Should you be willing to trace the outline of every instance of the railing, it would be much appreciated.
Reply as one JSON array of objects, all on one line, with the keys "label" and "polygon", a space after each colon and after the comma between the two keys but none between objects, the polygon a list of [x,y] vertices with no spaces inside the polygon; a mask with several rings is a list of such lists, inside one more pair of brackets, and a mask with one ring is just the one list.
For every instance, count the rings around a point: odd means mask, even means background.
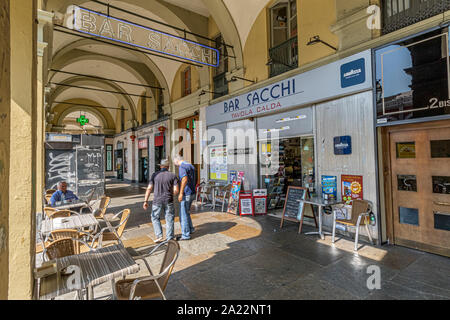
[{"label": "railing", "polygon": [[298,67],[298,40],[296,36],[274,47],[269,49],[270,73],[270,78],[280,74]]},{"label": "railing", "polygon": [[450,9],[450,0],[382,0],[383,9],[383,27],[382,32],[385,34],[398,30],[413,24],[444,12]]}]

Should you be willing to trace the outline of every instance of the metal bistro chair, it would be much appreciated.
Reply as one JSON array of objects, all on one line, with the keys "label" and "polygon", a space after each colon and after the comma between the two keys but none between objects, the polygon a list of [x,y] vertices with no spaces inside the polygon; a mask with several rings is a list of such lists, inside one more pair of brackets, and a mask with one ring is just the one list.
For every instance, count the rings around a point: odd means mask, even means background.
[{"label": "metal bistro chair", "polygon": [[[43,260],[46,261],[52,260],[58,258],[62,258],[68,256],[79,254],[85,252],[93,250],[86,242],[78,238],[63,237],[49,243],[44,249],[42,256]],[[82,300],[83,294],[83,289],[77,290],[77,298]],[[66,231],[66,235],[69,235],[70,233]]]},{"label": "metal bistro chair", "polygon": [[80,213],[82,213],[83,209],[87,208],[91,214],[92,213],[97,209],[95,207],[99,200],[97,199],[93,199],[95,195],[96,188],[91,188],[84,196],[80,196],[80,197],[85,203],[85,205],[80,208]]},{"label": "metal bistro chair", "polygon": [[221,211],[224,212],[225,203],[228,203],[230,194],[232,189],[232,184],[228,184],[217,188],[217,193],[214,197],[215,202],[214,209],[215,210],[216,205],[222,206],[221,207]]},{"label": "metal bistro chair", "polygon": [[196,189],[196,196],[195,201],[197,202],[199,201],[199,197],[200,197],[202,187],[205,186],[206,183],[204,179],[200,179],[202,180],[197,184]]},{"label": "metal bistro chair", "polygon": [[47,261],[51,260],[81,253],[81,250],[89,251],[93,249],[84,241],[80,239],[76,238],[72,238],[64,237],[66,238],[61,238],[51,242],[44,248],[43,253],[43,258],[45,262],[47,258]]},{"label": "metal bistro chair", "polygon": [[80,214],[84,208],[88,208],[91,213],[98,219],[104,219],[104,216],[106,212],[106,210],[109,205],[111,201],[111,198],[107,196],[102,196],[100,199],[96,200],[90,205],[87,204],[80,209]]},{"label": "metal bistro chair", "polygon": [[370,214],[371,208],[370,210],[370,205],[369,201],[363,200],[353,200],[352,209],[351,220],[336,219],[336,211],[334,211],[333,218],[332,244],[335,240],[336,223],[344,224],[344,225],[356,227],[354,251],[357,251],[358,249],[359,227],[360,229],[361,224],[364,224],[367,233],[370,240],[371,244],[373,244],[373,240],[370,231],[368,227]]},{"label": "metal bistro chair", "polygon": [[87,243],[88,243],[88,241],[92,240],[92,234],[88,233],[89,232],[82,231],[75,229],[58,229],[60,230],[55,230],[50,232],[49,237],[48,237],[50,241],[55,241],[64,238],[73,238],[82,240]]},{"label": "metal bistro chair", "polygon": [[[169,240],[159,244],[149,253],[145,255],[134,257],[135,260],[143,260],[149,270],[150,276],[142,277],[135,279],[128,279],[120,280],[113,285],[113,298],[120,300],[147,299],[162,297],[162,299],[167,300],[164,294],[164,292],[179,254],[180,248],[179,244],[173,240]],[[167,246],[165,252],[158,274],[154,275],[145,258],[149,257],[157,251],[161,246]]]},{"label": "metal bistro chair", "polygon": [[79,215],[79,213],[71,210],[65,210],[67,209],[60,210],[53,208],[49,207],[45,207],[44,210],[46,217],[46,218],[51,219],[65,217],[69,217],[73,214],[74,215]]},{"label": "metal bistro chair", "polygon": [[116,241],[122,244],[121,238],[122,236],[128,220],[131,213],[131,209],[124,209],[111,218],[111,220],[117,219],[116,218],[121,215],[120,221],[118,225],[109,227],[107,226],[102,228],[98,233],[94,235],[91,245],[92,248],[97,248],[97,247],[101,248],[103,245],[103,241]]},{"label": "metal bistro chair", "polygon": [[208,182],[200,188],[200,196],[201,206],[212,206],[213,209],[215,206],[214,187],[214,183],[210,182]]}]

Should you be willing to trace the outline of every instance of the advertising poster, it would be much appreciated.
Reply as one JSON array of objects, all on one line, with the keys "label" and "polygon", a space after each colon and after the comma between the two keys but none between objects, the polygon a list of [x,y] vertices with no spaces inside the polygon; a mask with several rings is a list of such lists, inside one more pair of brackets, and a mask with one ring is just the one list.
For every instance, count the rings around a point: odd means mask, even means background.
[{"label": "advertising poster", "polygon": [[342,195],[342,200],[348,203],[356,199],[363,199],[363,176],[353,175],[341,175]]},{"label": "advertising poster", "polygon": [[267,214],[267,189],[254,189],[253,191],[254,207],[254,211],[255,215],[263,215]]},{"label": "advertising poster", "polygon": [[231,171],[230,172],[230,176],[229,183],[232,184],[233,182],[233,181],[237,180],[237,171],[233,170]]},{"label": "advertising poster", "polygon": [[322,191],[323,197],[324,199],[333,200],[337,198],[337,177],[335,176],[322,176],[321,185],[322,183]]},{"label": "advertising poster", "polygon": [[210,179],[215,180],[228,181],[227,170],[227,158],[226,147],[215,147],[210,149]]},{"label": "advertising poster", "polygon": [[253,215],[253,206],[252,195],[251,193],[249,194],[241,194],[240,197],[240,215]]},{"label": "advertising poster", "polygon": [[239,172],[238,178],[237,179],[233,181],[230,195],[228,208],[227,212],[233,214],[237,215],[238,214],[239,204],[239,198],[241,190],[243,175],[244,177],[244,172]]}]

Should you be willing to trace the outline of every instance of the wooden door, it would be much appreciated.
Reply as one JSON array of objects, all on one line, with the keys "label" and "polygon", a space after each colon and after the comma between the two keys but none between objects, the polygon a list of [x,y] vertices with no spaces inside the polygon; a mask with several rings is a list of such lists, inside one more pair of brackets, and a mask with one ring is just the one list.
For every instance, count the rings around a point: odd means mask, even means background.
[{"label": "wooden door", "polygon": [[418,127],[410,126],[397,131],[393,128],[389,135],[390,143],[390,154],[392,205],[392,224],[394,243],[435,253],[450,256],[450,125],[437,127]]}]

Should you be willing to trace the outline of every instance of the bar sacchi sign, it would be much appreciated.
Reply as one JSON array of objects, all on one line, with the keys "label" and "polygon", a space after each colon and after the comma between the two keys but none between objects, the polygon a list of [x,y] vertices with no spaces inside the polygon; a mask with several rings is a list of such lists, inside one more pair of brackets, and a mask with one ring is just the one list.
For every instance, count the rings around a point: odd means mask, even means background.
[{"label": "bar sacchi sign", "polygon": [[79,32],[126,44],[147,50],[209,66],[216,67],[219,65],[219,51],[211,47],[146,27],[110,16],[105,15],[101,13],[72,5],[68,8],[65,23],[66,27]]}]

